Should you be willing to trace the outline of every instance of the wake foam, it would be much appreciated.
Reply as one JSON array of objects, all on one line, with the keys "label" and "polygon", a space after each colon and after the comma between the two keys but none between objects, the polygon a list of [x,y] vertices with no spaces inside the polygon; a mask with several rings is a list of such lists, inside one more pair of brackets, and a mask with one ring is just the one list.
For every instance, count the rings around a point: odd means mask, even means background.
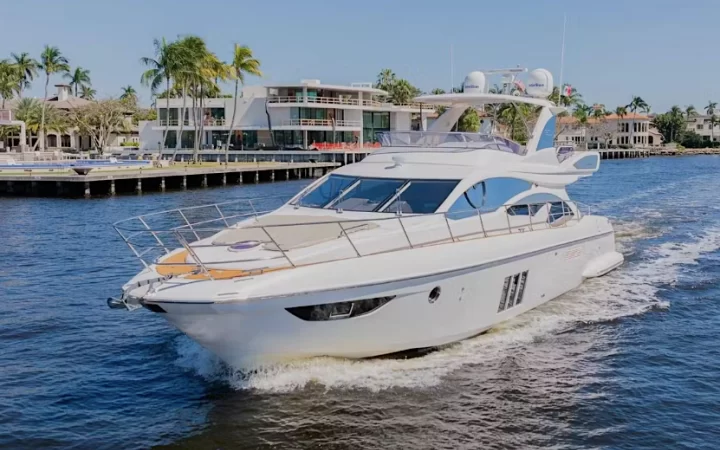
[{"label": "wake foam", "polygon": [[[577,289],[517,318],[499,325],[484,335],[461,342],[419,358],[396,359],[347,360],[331,358],[315,358],[262,368],[248,373],[230,368],[185,336],[178,338],[176,345],[178,354],[177,365],[209,380],[225,382],[235,389],[249,389],[273,392],[286,392],[311,386],[320,386],[326,389],[362,389],[377,391],[393,388],[420,388],[436,386],[449,374],[466,365],[489,363],[505,357],[512,349],[528,345],[537,339],[576,329],[579,324],[591,324],[612,321],[658,309],[667,309],[669,304],[658,297],[659,290],[677,282],[683,265],[696,264],[701,255],[720,249],[720,228],[713,228],[698,236],[690,236],[690,242],[668,242],[642,251],[640,255],[617,270],[601,278],[589,280]],[[629,242],[655,235],[639,224],[629,223],[620,227],[619,242],[624,239],[624,232]]]}]

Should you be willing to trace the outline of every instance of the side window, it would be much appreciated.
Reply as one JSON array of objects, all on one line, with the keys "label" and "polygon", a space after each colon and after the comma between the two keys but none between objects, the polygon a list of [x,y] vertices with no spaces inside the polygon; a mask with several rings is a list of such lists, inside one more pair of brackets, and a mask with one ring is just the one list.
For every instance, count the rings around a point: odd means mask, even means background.
[{"label": "side window", "polygon": [[519,216],[536,215],[546,203],[563,202],[560,198],[555,195],[544,193],[539,193],[537,194],[533,194],[523,198],[520,200],[515,202],[515,205],[508,208],[508,215]]},{"label": "side window", "polygon": [[551,203],[551,205],[548,219],[549,223],[553,223],[565,217],[571,217],[574,215],[571,208],[563,201],[560,201]]},{"label": "side window", "polygon": [[458,180],[436,181],[412,180],[405,190],[388,206],[382,211],[387,212],[395,212],[399,210],[403,213],[428,214],[434,213],[441,204],[458,184]]},{"label": "side window", "polygon": [[477,209],[484,213],[495,211],[506,203],[511,198],[523,192],[528,190],[532,187],[531,183],[523,180],[512,178],[492,178],[476,184],[459,197],[449,210],[448,218],[457,220],[477,214]]},{"label": "side window", "polygon": [[459,197],[449,209],[447,217],[453,220],[457,220],[477,215],[477,210],[482,208],[485,196],[485,182],[480,182],[470,188]]},{"label": "side window", "polygon": [[528,182],[523,180],[512,178],[494,178],[485,180],[486,192],[485,201],[481,209],[484,213],[494,211],[505,204],[510,199],[521,193],[530,189],[532,185]]}]

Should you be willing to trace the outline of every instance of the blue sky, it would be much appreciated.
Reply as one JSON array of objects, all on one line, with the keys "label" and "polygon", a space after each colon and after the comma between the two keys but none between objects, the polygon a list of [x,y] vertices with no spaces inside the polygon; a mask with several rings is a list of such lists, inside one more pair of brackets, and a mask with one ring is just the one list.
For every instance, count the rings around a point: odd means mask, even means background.
[{"label": "blue sky", "polygon": [[[0,56],[26,51],[37,57],[45,44],[57,45],[73,66],[79,65],[90,70],[93,84],[100,97],[118,96],[121,87],[130,84],[140,91],[143,102],[149,103],[149,90],[140,87],[141,56],[152,56],[152,39],[193,33],[204,38],[221,59],[228,59],[234,42],[249,45],[262,63],[265,79],[250,79],[248,83],[293,82],[303,78],[317,78],[329,83],[373,81],[380,69],[387,67],[427,92],[436,86],[447,89],[450,83],[450,46],[454,48],[455,84],[460,84],[465,74],[476,69],[520,66],[549,68],[558,84],[563,12],[568,18],[564,79],[579,89],[588,103],[600,102],[612,107],[629,102],[631,95],[640,95],[657,111],[664,111],[674,104],[704,107],[710,99],[720,101],[717,21],[720,16],[720,0],[627,0],[581,1],[577,0],[493,1],[364,0],[359,2],[333,0],[200,0],[68,0],[62,1],[24,0],[4,2]],[[43,81],[35,81],[30,94],[42,97]]]}]

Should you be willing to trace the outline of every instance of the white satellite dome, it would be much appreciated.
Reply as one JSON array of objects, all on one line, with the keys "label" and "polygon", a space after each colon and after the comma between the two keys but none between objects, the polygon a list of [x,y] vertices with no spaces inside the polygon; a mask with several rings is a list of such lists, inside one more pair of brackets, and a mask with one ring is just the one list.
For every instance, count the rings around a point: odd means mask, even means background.
[{"label": "white satellite dome", "polygon": [[463,92],[468,93],[477,94],[485,92],[486,80],[484,73],[477,71],[473,71],[465,77],[463,84]]},{"label": "white satellite dome", "polygon": [[528,82],[526,86],[526,91],[528,95],[538,98],[545,98],[552,94],[553,84],[553,76],[547,69],[535,69],[529,73]]}]

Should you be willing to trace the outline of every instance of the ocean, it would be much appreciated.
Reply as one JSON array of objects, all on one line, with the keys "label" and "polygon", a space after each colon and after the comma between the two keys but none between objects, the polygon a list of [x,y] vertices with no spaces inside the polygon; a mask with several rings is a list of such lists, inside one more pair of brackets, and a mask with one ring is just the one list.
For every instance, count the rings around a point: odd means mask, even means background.
[{"label": "ocean", "polygon": [[572,198],[613,219],[624,266],[483,335],[419,357],[354,361],[326,358],[301,361],[247,374],[229,368],[155,314],[142,310],[131,313],[108,309],[105,300],[141,268],[110,225],[116,220],[156,210],[260,196],[285,197],[299,191],[309,180],[96,199],[0,198],[0,449],[119,449],[258,449],[273,448],[374,449],[468,449],[485,448],[600,449],[719,448],[720,436],[720,156],[692,156],[603,161],[600,172],[569,187]]}]

